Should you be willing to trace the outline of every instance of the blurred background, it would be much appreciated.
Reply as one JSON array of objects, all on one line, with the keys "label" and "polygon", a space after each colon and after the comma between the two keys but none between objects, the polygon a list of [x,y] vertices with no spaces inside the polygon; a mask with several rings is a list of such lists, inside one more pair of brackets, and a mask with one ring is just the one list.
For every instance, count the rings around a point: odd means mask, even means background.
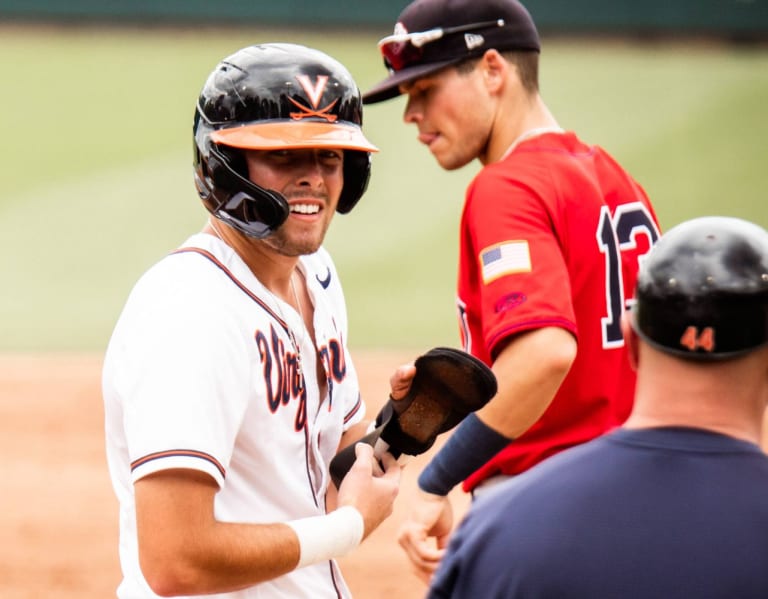
[{"label": "blurred background", "polygon": [[[197,0],[0,0],[0,326],[0,352],[65,351],[102,352],[129,291],[144,270],[201,228],[206,218],[191,181],[192,120],[197,94],[216,62],[247,44],[287,40],[316,47],[344,62],[364,91],[386,75],[375,46],[378,39],[390,33],[405,0],[350,3],[344,0],[289,1]],[[649,192],[664,228],[703,213],[738,216],[768,227],[768,6],[765,0],[530,0],[526,3],[542,35],[541,93],[561,125],[611,152]],[[351,214],[337,217],[327,239],[346,288],[353,348],[417,348],[458,344],[454,300],[458,224],[465,186],[480,167],[476,162],[450,174],[442,171],[401,120],[403,99],[366,107],[364,130],[379,149],[367,194]]]}]

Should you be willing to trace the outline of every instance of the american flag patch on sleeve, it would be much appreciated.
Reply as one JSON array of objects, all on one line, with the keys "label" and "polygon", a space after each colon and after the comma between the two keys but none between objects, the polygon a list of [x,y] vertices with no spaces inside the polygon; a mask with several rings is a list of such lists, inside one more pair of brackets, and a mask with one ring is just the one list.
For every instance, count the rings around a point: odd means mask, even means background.
[{"label": "american flag patch on sleeve", "polygon": [[482,271],[483,282],[487,283],[495,279],[508,274],[523,272],[528,272],[532,271],[528,241],[509,241],[491,246],[481,251],[479,258]]}]

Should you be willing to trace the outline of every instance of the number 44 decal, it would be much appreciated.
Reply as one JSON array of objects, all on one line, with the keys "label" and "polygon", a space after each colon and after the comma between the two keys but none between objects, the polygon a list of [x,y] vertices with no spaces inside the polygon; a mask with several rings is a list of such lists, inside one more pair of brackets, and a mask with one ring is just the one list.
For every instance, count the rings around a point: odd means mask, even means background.
[{"label": "number 44 decal", "polygon": [[712,352],[715,347],[715,335],[712,327],[706,327],[699,332],[698,328],[693,326],[688,326],[681,337],[680,344],[691,351],[695,351],[700,349],[706,352]]},{"label": "number 44 decal", "polygon": [[[612,217],[607,206],[602,207],[596,237],[599,249],[605,256],[605,286],[607,315],[601,318],[602,334],[602,344],[604,348],[612,348],[621,347],[624,342],[621,332],[620,319],[625,306],[624,286],[622,270],[622,253],[631,252],[637,253],[637,239],[641,234],[649,239],[648,249],[659,239],[660,233],[648,208],[640,202],[634,202],[618,206]],[[637,254],[637,259],[639,267],[644,255]]]}]

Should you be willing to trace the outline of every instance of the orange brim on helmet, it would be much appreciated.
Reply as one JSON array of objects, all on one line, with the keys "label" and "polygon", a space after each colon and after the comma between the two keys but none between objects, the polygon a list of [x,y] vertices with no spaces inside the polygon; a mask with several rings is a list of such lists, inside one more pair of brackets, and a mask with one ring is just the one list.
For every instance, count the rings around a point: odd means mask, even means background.
[{"label": "orange brim on helmet", "polygon": [[378,148],[367,140],[358,126],[341,123],[332,123],[312,121],[293,121],[281,120],[254,123],[236,127],[219,129],[212,132],[210,136],[215,143],[241,149],[267,150],[274,149],[296,149],[329,148],[370,152],[379,152]]}]

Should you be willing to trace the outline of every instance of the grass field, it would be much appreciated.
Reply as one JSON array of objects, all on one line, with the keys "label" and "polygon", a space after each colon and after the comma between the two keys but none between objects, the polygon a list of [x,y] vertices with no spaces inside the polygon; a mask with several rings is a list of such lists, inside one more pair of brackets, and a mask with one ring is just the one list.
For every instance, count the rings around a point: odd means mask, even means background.
[{"label": "grass field", "polygon": [[[0,265],[0,350],[102,350],[129,289],[146,268],[202,225],[205,216],[191,182],[191,125],[195,100],[206,76],[220,58],[245,45],[262,41],[293,41],[315,46],[345,62],[364,90],[384,75],[375,48],[376,39],[387,32],[326,33],[248,29],[215,30],[115,29],[2,26],[0,30],[1,106]],[[768,227],[768,49],[700,43],[544,39],[541,92],[562,126],[611,151],[649,191],[665,228],[692,216],[711,213],[741,216]],[[376,157],[368,193],[352,214],[337,218],[328,239],[347,289],[353,347],[424,347],[458,342],[453,303],[458,220],[464,187],[478,168],[475,164],[453,173],[442,172],[400,119],[402,99],[366,109],[365,132],[382,150]]]}]

